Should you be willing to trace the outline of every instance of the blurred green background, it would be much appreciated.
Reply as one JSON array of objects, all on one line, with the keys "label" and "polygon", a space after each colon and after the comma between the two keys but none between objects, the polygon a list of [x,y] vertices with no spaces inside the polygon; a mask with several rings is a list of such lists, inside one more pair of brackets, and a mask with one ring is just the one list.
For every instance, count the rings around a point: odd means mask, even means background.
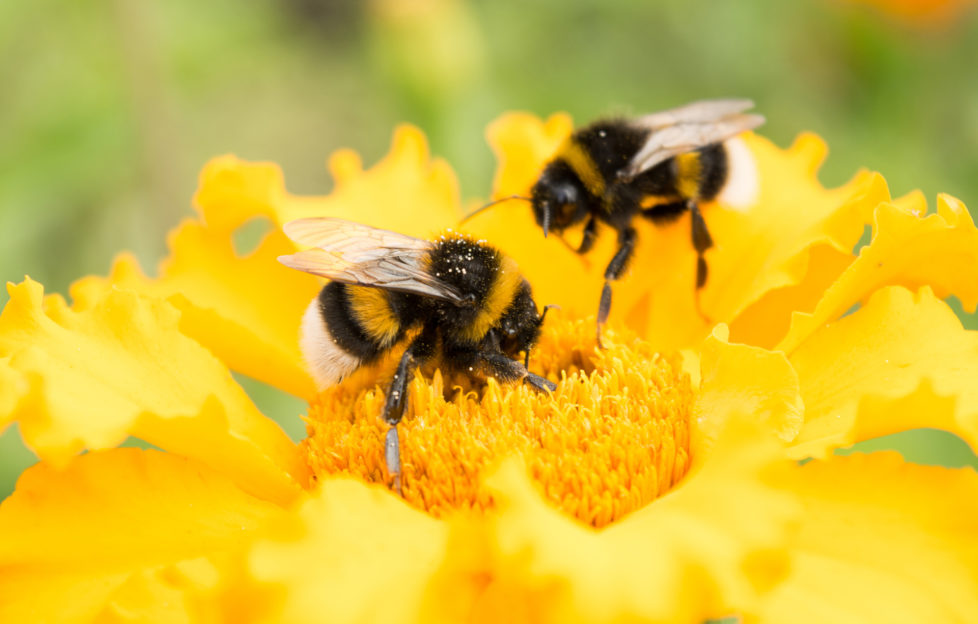
[{"label": "blurred green background", "polygon": [[[63,293],[72,280],[89,273],[105,273],[116,251],[132,249],[149,271],[165,253],[165,233],[188,213],[199,169],[210,157],[224,153],[280,163],[293,193],[327,193],[331,185],[323,163],[332,150],[349,145],[369,164],[385,153],[393,127],[402,120],[418,124],[430,137],[433,152],[448,159],[459,173],[464,197],[487,195],[494,165],[483,136],[485,125],[503,111],[520,108],[544,115],[566,109],[580,122],[603,114],[647,112],[706,97],[752,97],[769,120],[762,132],[784,146],[801,130],[813,130],[826,139],[832,151],[820,177],[827,186],[841,183],[862,166],[883,172],[895,196],[920,187],[929,198],[944,190],[978,207],[978,20],[967,10],[943,20],[903,19],[876,9],[839,0],[586,1],[438,0],[267,0],[245,3],[228,0],[108,1],[33,0],[0,4],[0,279],[18,281],[26,274]],[[940,432],[912,432],[870,443],[870,447],[897,446],[911,459],[950,465],[977,464],[962,441]],[[301,437],[303,404],[255,383],[245,382],[257,402],[295,437]],[[13,427],[0,438],[0,498],[10,492],[17,475],[34,460]]]}]

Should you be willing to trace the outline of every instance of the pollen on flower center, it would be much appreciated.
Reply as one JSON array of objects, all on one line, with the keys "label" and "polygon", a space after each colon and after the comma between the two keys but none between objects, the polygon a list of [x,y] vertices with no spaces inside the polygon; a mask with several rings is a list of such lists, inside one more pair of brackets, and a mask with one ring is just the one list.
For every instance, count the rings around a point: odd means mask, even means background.
[{"label": "pollen on flower center", "polygon": [[[565,512],[592,526],[601,527],[655,500],[682,478],[689,464],[689,426],[694,396],[689,377],[681,372],[678,360],[654,353],[643,340],[608,331],[606,350],[595,350],[593,321],[569,321],[558,315],[551,315],[531,359],[530,369],[560,383],[552,396],[521,384],[506,385],[490,380],[480,392],[459,390],[445,394],[445,381],[437,370],[429,378],[418,372],[410,387],[409,406],[400,425],[404,498],[411,504],[437,516],[456,509],[490,507],[493,499],[481,481],[497,460],[514,453],[523,457],[532,479],[544,495]],[[317,477],[337,473],[355,474],[369,481],[389,484],[383,452],[387,427],[380,417],[389,373],[378,378],[377,370],[364,372],[322,393],[309,408],[308,437],[302,444],[309,465]]]}]

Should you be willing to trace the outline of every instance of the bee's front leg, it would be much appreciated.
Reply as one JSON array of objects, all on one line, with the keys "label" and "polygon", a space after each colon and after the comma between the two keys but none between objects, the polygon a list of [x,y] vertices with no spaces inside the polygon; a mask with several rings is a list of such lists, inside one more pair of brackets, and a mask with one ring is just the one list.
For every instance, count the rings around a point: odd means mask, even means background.
[{"label": "bee's front leg", "polygon": [[579,254],[587,254],[593,246],[596,239],[597,231],[597,221],[595,217],[591,216],[585,226],[581,242],[579,246],[575,251]]},{"label": "bee's front leg", "polygon": [[387,393],[382,417],[392,427],[399,423],[403,415],[407,390],[407,384],[417,367],[417,362],[411,345],[402,356]]},{"label": "bee's front leg", "polygon": [[412,376],[417,366],[417,362],[412,349],[413,343],[403,354],[386,396],[383,414],[383,418],[389,426],[385,441],[385,457],[388,473],[393,477],[394,487],[398,494],[402,494],[400,448],[397,426],[403,415],[408,381]]},{"label": "bee's front leg", "polygon": [[389,474],[393,476],[395,489],[402,494],[400,450],[397,426],[403,416],[408,388],[408,384],[419,364],[430,356],[432,338],[430,328],[425,328],[409,345],[402,356],[386,395],[382,418],[390,426],[385,441],[385,460]]},{"label": "bee's front leg", "polygon": [[507,382],[522,380],[539,389],[552,391],[556,390],[556,384],[538,375],[531,373],[517,361],[511,359],[501,353],[487,352],[481,352],[480,357],[488,374],[502,381]]}]

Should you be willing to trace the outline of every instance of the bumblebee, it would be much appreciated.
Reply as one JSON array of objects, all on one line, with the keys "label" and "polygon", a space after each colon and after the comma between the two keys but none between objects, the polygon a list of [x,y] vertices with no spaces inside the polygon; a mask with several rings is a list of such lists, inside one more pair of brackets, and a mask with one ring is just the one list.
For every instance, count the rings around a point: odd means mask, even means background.
[{"label": "bumblebee", "polygon": [[619,278],[627,267],[637,242],[633,220],[640,216],[659,224],[673,221],[688,211],[691,215],[691,240],[697,254],[696,297],[709,276],[704,254],[714,243],[700,210],[700,204],[723,196],[732,205],[749,203],[757,178],[747,146],[732,137],[763,124],[763,116],[743,113],[754,106],[750,100],[728,99],[699,101],[681,107],[628,120],[599,121],[575,131],[558,150],[532,188],[529,199],[535,219],[545,236],[552,230],[558,232],[584,221],[583,238],[576,252],[585,255],[595,243],[598,221],[611,226],[617,233],[619,247],[606,268],[597,317],[598,342],[611,305],[611,282]]},{"label": "bumblebee", "polygon": [[[417,366],[439,354],[444,368],[454,372],[492,376],[504,382],[524,381],[541,390],[555,390],[555,384],[527,370],[530,349],[536,342],[547,310],[539,314],[528,282],[521,276],[515,262],[490,245],[450,230],[430,242],[336,218],[304,218],[284,224],[284,233],[295,242],[310,249],[278,258],[285,266],[330,279],[307,308],[301,323],[300,349],[320,390],[335,384],[360,367],[372,363],[410,337],[387,393],[382,415],[389,427],[385,447],[385,460],[399,490],[400,486],[400,462],[397,426],[404,412],[407,385]],[[526,354],[522,364],[515,359],[521,351]]]}]

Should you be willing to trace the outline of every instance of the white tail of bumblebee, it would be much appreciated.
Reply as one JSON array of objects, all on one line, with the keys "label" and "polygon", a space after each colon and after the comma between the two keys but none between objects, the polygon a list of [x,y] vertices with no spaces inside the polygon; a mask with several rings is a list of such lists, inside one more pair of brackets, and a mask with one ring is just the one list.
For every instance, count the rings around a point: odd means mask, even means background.
[{"label": "white tail of bumblebee", "polygon": [[760,185],[759,176],[754,155],[742,138],[735,137],[723,143],[727,153],[728,167],[727,181],[717,198],[719,202],[737,211],[745,212],[756,203],[759,197]]},{"label": "white tail of bumblebee", "polygon": [[319,297],[315,297],[310,303],[303,316],[300,332],[300,348],[312,376],[319,390],[322,390],[337,383],[360,367],[360,360],[343,349],[335,342],[329,331],[320,309]]}]

